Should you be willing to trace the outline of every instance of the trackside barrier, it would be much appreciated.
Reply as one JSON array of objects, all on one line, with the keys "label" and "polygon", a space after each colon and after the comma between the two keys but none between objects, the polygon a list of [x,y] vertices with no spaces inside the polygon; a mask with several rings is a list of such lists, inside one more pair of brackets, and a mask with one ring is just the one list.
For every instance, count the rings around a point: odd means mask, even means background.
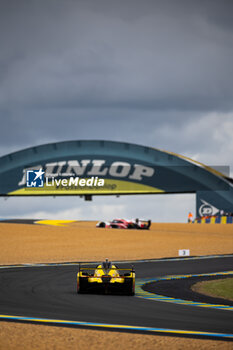
[{"label": "trackside barrier", "polygon": [[193,223],[198,223],[198,224],[202,223],[211,224],[233,224],[233,216],[213,216],[209,217],[196,218]]}]

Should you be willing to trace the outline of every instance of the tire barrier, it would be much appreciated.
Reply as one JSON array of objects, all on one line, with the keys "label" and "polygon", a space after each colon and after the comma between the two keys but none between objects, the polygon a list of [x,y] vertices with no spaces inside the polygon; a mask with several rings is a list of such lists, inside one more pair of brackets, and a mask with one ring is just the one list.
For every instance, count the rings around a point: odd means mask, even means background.
[{"label": "tire barrier", "polygon": [[233,216],[210,216],[208,217],[196,218],[194,221],[194,223],[198,223],[199,224],[203,223],[208,224],[232,224],[233,222]]}]

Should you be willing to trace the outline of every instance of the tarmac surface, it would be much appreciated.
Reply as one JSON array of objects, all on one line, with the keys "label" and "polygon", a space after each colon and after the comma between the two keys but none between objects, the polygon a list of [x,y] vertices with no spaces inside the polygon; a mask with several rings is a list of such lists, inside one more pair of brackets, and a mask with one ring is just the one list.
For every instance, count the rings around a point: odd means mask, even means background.
[{"label": "tarmac surface", "polygon": [[[61,265],[34,267],[0,268],[0,305],[1,315],[12,315],[60,320],[65,320],[146,327],[156,327],[170,329],[193,331],[224,333],[233,334],[233,311],[195,307],[145,299],[135,296],[101,295],[88,294],[80,295],[76,293],[76,277],[78,266],[73,264],[65,266]],[[188,259],[164,259],[151,261],[135,262],[136,278],[152,278],[160,276],[179,274],[199,274],[232,270],[233,262],[233,257],[203,258]],[[170,281],[169,290],[170,297],[177,289],[177,284],[185,282],[181,281]],[[182,288],[178,288],[180,292],[179,297],[187,297],[185,289],[182,296]],[[197,282],[196,278],[193,283]]]}]

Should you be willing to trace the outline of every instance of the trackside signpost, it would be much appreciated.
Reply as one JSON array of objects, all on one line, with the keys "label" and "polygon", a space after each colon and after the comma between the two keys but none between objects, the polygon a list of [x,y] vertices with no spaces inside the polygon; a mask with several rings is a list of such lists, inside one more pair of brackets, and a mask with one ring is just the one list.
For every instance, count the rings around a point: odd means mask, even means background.
[{"label": "trackside signpost", "polygon": [[188,249],[181,249],[178,251],[178,255],[181,256],[190,256],[190,250]]}]

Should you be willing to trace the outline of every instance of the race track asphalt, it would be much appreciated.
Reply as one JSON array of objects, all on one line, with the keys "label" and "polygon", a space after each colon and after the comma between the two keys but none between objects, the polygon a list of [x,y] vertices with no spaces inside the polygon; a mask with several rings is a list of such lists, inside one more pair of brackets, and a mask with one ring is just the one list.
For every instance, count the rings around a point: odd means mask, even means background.
[{"label": "race track asphalt", "polygon": [[[81,321],[87,322],[150,327],[157,327],[181,330],[224,333],[233,334],[233,310],[222,310],[189,306],[144,299],[133,296],[76,294],[76,276],[78,268],[75,264],[65,266],[53,266],[6,268],[0,268],[0,315],[13,315],[51,319]],[[177,260],[173,259],[141,262],[135,262],[136,278],[150,278],[160,276],[177,274],[197,274],[232,270],[233,264],[233,257],[215,257],[202,259],[183,259]]]}]

